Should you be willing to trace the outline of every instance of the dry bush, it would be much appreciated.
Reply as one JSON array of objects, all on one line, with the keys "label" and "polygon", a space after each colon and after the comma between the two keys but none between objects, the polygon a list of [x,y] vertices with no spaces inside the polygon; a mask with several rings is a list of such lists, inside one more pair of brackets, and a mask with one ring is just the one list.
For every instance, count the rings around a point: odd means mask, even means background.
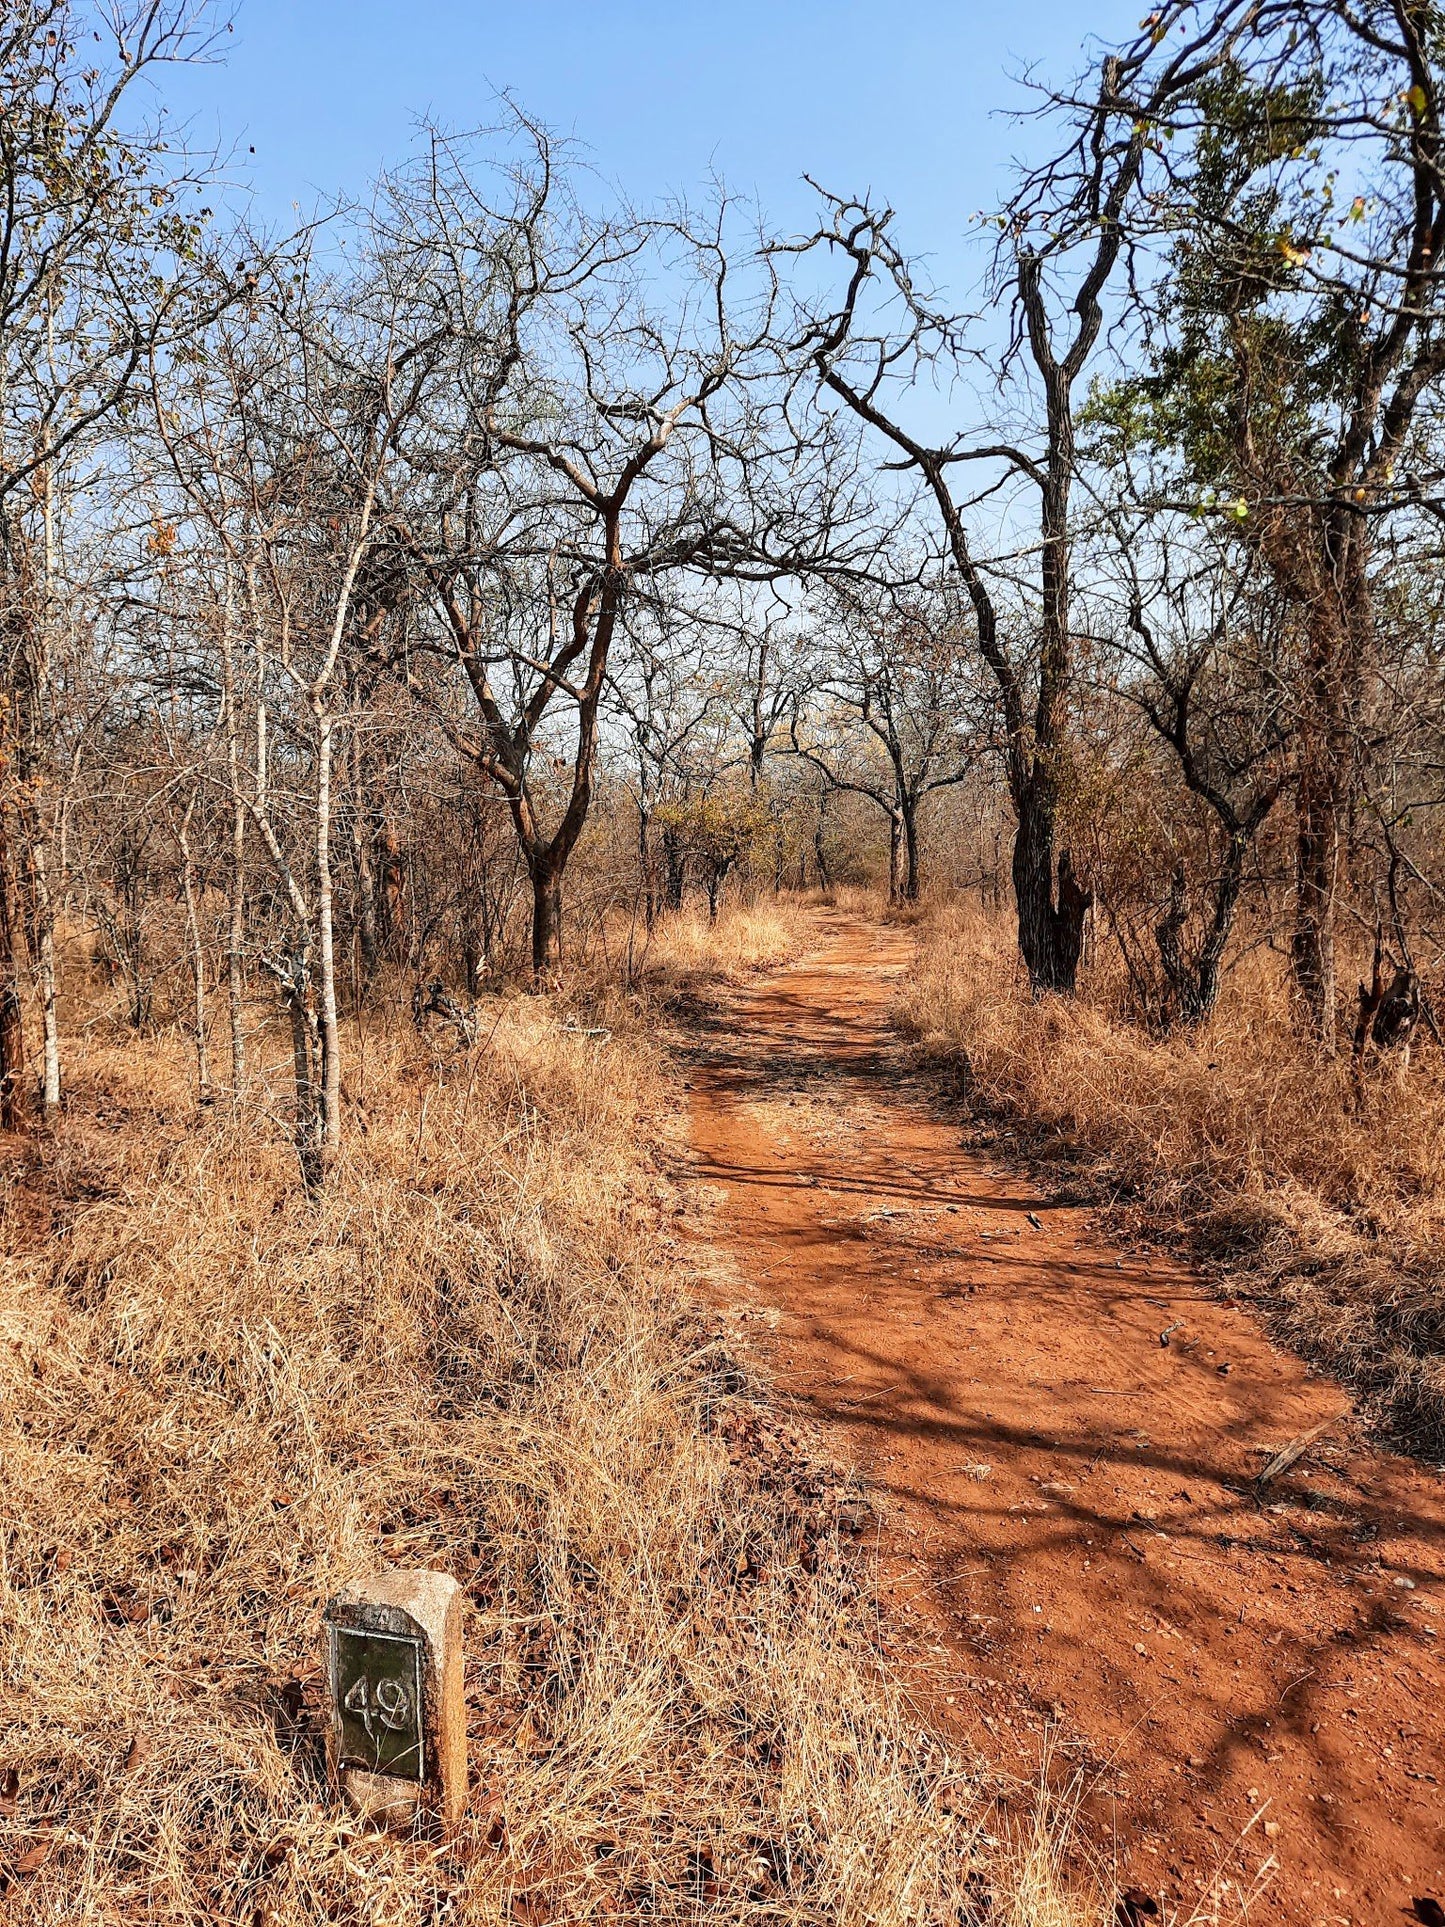
[{"label": "dry bush", "polygon": [[1061,1149],[1076,1148],[1097,1158],[1158,1217],[1203,1232],[1207,1248],[1249,1272],[1283,1337],[1365,1394],[1386,1428],[1418,1449],[1439,1452],[1445,1442],[1445,1112],[1445,1065],[1429,1045],[1418,1051],[1407,1081],[1377,1075],[1356,1102],[1348,1063],[1322,1061],[1301,1047],[1291,1027],[1282,960],[1257,949],[1227,978],[1216,1014],[1199,1032],[1158,1039],[1105,1013],[1114,1000],[1105,963],[1079,1000],[1031,999],[1019,971],[1011,926],[967,904],[934,907],[921,934],[916,972],[902,1005],[905,1024],[941,1057],[966,1055],[972,1091],[983,1104],[1007,1110]]},{"label": "dry bush", "polygon": [[692,904],[658,919],[644,963],[643,979],[663,996],[696,992],[710,983],[739,981],[760,970],[781,965],[800,955],[811,939],[807,913],[811,898],[791,891],[744,901],[724,902],[715,923],[709,923],[704,905]]},{"label": "dry bush", "polygon": [[[860,1555],[840,1548],[835,1481],[798,1454],[738,1449],[763,1423],[756,1389],[680,1296],[670,1191],[651,1168],[665,1082],[643,1043],[567,1035],[545,999],[502,1001],[489,1036],[468,1054],[409,1033],[350,1035],[348,1143],[327,1195],[314,1207],[301,1197],[279,1119],[197,1115],[180,1038],[74,1048],[69,1116],[56,1137],[17,1148],[5,1173],[6,1266],[0,1286],[0,1886],[5,1919],[28,1923],[361,1923],[611,1921],[938,1922],[968,1919],[979,1885],[980,1832],[969,1782],[877,1673]],[[377,1562],[442,1567],[466,1586],[472,1808],[453,1841],[371,1835],[335,1811],[323,1782],[319,1613],[330,1594]],[[770,906],[723,932],[738,962],[794,939],[784,912]]]}]

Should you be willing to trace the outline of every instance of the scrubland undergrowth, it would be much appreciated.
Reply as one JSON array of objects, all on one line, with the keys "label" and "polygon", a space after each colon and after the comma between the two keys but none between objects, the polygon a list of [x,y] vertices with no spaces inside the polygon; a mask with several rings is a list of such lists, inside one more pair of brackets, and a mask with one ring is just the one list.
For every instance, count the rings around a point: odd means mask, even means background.
[{"label": "scrubland undergrowth", "polygon": [[[470,1052],[379,1019],[348,1030],[348,1141],[323,1199],[305,1201],[280,1119],[259,1103],[198,1113],[179,1035],[74,1044],[68,1115],[56,1135],[16,1146],[5,1172],[6,1265],[0,1290],[0,1735],[0,1912],[23,1923],[342,1923],[663,1921],[936,1923],[976,1918],[992,1878],[975,1789],[875,1665],[864,1558],[839,1535],[838,1481],[783,1424],[679,1287],[670,1188],[655,1166],[667,1077],[638,1020],[602,1041],[567,1031],[548,999],[503,999]],[[443,1567],[466,1586],[472,1806],[453,1840],[370,1835],[335,1811],[324,1782],[318,1614],[336,1588],[378,1562]],[[780,939],[754,926],[728,939],[748,958]]]},{"label": "scrubland undergrowth", "polygon": [[1348,1062],[1323,1060],[1301,1047],[1291,1024],[1281,959],[1258,949],[1227,977],[1217,1011],[1198,1032],[1158,1039],[1111,1016],[1111,961],[1102,959],[1080,999],[1031,999],[1020,974],[1011,929],[970,904],[932,905],[920,928],[916,971],[901,1004],[901,1020],[932,1054],[966,1068],[973,1101],[1019,1120],[1039,1149],[1087,1154],[1110,1183],[1157,1221],[1193,1232],[1205,1252],[1225,1261],[1261,1297],[1280,1336],[1361,1392],[1388,1433],[1416,1449],[1438,1456],[1445,1448],[1445,1067],[1429,1040],[1419,1045],[1407,1079],[1374,1074],[1356,1097]]},{"label": "scrubland undergrowth", "polygon": [[716,923],[709,923],[705,908],[690,902],[682,911],[660,920],[644,958],[643,976],[652,990],[665,998],[697,991],[717,982],[738,981],[757,970],[780,966],[799,955],[808,942],[808,910],[817,897],[788,891],[725,907]]}]

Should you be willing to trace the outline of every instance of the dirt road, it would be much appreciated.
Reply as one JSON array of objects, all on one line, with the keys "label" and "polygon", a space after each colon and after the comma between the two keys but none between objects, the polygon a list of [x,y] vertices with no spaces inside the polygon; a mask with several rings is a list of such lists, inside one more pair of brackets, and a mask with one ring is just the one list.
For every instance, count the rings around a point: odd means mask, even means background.
[{"label": "dirt road", "polygon": [[929,1709],[1005,1771],[1034,1778],[1046,1727],[1054,1730],[1054,1765],[1086,1767],[1095,1828],[1116,1829],[1122,1877],[1190,1907],[1216,1876],[1248,1883],[1264,1861],[1278,1861],[1258,1917],[1286,1922],[1399,1922],[1413,1895],[1445,1893],[1445,1479],[1363,1445],[1347,1423],[1262,1492],[1252,1484],[1268,1453],[1348,1404],[1340,1389],[1273,1347],[1249,1314],[1214,1298],[1174,1261],[1109,1245],[1082,1208],[1049,1204],[1024,1177],[971,1151],[890,1030],[887,1010],[912,951],[909,935],[823,912],[812,956],[737,995],[718,1024],[694,1037],[695,1232],[721,1301],[749,1324],[782,1385],[812,1407],[838,1455],[862,1467],[878,1496],[880,1573],[898,1650],[928,1664]]}]

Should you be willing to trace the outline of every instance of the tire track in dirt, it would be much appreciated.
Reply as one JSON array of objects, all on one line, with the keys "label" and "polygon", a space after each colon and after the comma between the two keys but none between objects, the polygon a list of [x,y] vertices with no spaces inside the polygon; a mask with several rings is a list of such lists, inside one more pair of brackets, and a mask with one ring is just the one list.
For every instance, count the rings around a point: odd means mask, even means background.
[{"label": "tire track in dirt", "polygon": [[913,948],[908,934],[822,911],[811,956],[733,996],[718,1022],[692,1033],[693,1240],[712,1249],[718,1298],[751,1328],[777,1379],[823,1422],[839,1455],[863,1468],[880,1503],[879,1562],[890,1633],[936,1717],[1007,1772],[1034,1779],[1047,1726],[1055,1768],[1084,1767],[1091,1819],[1117,1840],[1121,1877],[1190,1906],[1218,1875],[1248,1885],[1266,1860],[1277,1861],[1260,1913],[1287,1922],[1397,1922],[1413,1894],[1445,1894],[1445,1695],[1435,1633],[1445,1614],[1445,1481],[1424,1467],[1365,1446],[1347,1421],[1262,1493],[1252,1484],[1268,1452],[1345,1407],[1346,1394],[1273,1345],[1249,1314],[1215,1298],[1177,1262],[1107,1244],[1084,1209],[1047,1202],[1025,1178],[971,1152],[889,1028],[888,1010]]}]

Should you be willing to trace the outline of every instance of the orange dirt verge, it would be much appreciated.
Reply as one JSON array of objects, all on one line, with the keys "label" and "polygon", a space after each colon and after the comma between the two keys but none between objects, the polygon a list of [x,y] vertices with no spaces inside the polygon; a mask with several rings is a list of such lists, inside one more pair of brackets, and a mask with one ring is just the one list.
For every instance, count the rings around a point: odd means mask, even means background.
[{"label": "orange dirt verge", "polygon": [[877,1495],[879,1573],[896,1650],[928,1662],[928,1711],[1008,1772],[1034,1778],[1048,1727],[1054,1763],[1085,1768],[1094,1822],[1116,1829],[1120,1876],[1190,1909],[1216,1876],[1243,1883],[1277,1859],[1260,1915],[1287,1922],[1398,1922],[1413,1895],[1445,1895],[1445,1690],[1435,1636],[1445,1605],[1445,1481],[1421,1466],[1366,1446],[1346,1419],[1262,1491],[1252,1483],[1272,1451],[1347,1407],[1347,1395],[1274,1346],[1248,1313],[1220,1301],[1175,1261],[1106,1244],[1085,1209],[1050,1203],[1023,1177],[970,1151],[889,1027],[889,1005],[913,949],[907,934],[822,912],[812,956],[736,995],[719,1024],[693,1036],[694,1238],[709,1243],[718,1299],[749,1323],[781,1387],[805,1400]]}]

